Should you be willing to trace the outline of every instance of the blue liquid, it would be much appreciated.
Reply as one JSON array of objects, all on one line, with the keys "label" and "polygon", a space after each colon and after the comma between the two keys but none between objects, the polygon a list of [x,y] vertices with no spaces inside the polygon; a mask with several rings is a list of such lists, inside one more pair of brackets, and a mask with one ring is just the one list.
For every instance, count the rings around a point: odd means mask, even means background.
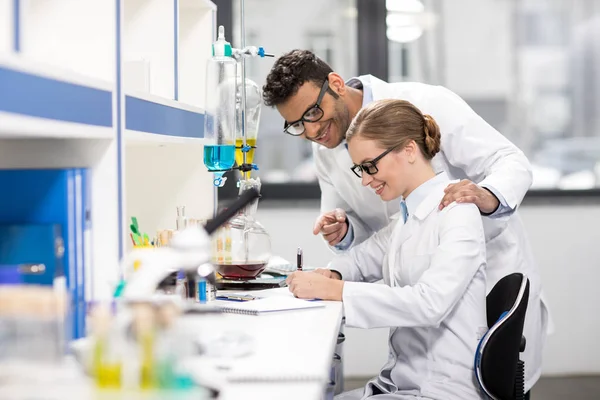
[{"label": "blue liquid", "polygon": [[198,301],[201,303],[206,303],[207,299],[207,288],[206,281],[203,279],[198,282],[197,293],[198,291]]},{"label": "blue liquid", "polygon": [[235,145],[204,145],[204,163],[209,171],[228,170],[234,166],[235,160]]}]

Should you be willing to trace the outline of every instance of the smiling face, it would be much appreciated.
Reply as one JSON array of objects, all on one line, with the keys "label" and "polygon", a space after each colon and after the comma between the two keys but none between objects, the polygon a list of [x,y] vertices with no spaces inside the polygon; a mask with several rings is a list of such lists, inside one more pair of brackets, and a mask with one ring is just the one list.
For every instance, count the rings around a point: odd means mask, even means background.
[{"label": "smiling face", "polygon": [[[372,175],[362,170],[362,184],[369,187],[385,201],[393,200],[402,196],[406,197],[414,187],[413,182],[416,175],[416,165],[417,150],[415,142],[410,142],[405,146],[389,152],[382,157],[376,162],[377,172]],[[374,160],[389,149],[380,146],[376,140],[366,139],[359,135],[357,135],[348,142],[348,149],[352,160],[354,164],[359,165]]]},{"label": "smiling face", "polygon": [[[317,143],[328,148],[335,148],[344,140],[346,132],[351,122],[350,114],[348,108],[344,102],[343,97],[344,91],[343,87],[344,83],[337,74],[330,74],[329,83],[329,89],[323,97],[319,105],[323,111],[323,115],[319,121],[315,122],[303,122],[305,130],[300,136],[306,139]],[[276,105],[277,109],[284,119],[288,122],[296,121],[302,117],[306,111],[314,107],[322,88],[311,81],[307,81],[302,84],[296,93],[283,103]],[[330,91],[334,92],[339,96],[335,98]]]}]

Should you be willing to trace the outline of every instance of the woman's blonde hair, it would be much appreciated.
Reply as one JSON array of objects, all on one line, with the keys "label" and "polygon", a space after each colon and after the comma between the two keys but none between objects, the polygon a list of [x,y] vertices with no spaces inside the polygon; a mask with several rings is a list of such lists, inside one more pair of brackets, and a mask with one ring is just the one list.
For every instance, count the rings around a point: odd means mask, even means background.
[{"label": "woman's blonde hair", "polygon": [[359,112],[352,122],[346,134],[346,141],[351,141],[353,137],[360,136],[369,140],[374,140],[383,148],[387,149],[394,148],[401,151],[411,140],[415,141],[424,157],[430,161],[440,150],[440,128],[432,117],[424,114],[415,106],[411,103],[403,100],[387,99],[373,102]]}]

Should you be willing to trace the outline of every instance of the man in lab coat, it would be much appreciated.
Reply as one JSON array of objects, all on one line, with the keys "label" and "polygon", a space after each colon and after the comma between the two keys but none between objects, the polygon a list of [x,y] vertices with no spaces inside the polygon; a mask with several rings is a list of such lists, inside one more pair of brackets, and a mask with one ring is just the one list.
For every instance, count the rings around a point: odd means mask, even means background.
[{"label": "man in lab coat", "polygon": [[529,277],[531,288],[524,333],[528,341],[523,357],[526,368],[526,392],[530,389],[540,376],[542,351],[547,329],[548,314],[541,296],[541,282],[521,220],[516,210],[531,185],[532,177],[529,162],[521,151],[480,117],[458,96],[446,88],[418,83],[387,83],[370,75],[353,78],[346,82],[325,63],[308,50],[294,50],[280,57],[275,63],[267,78],[263,93],[265,104],[276,107],[285,120],[284,132],[313,141],[313,155],[321,192],[321,214],[315,223],[314,234],[321,233],[335,252],[342,252],[363,241],[388,224],[404,205],[400,201],[383,202],[371,188],[365,188],[351,170],[352,164],[345,141],[345,133],[354,117],[362,107],[375,100],[393,98],[407,100],[437,121],[441,131],[441,152],[431,160],[436,172],[445,171],[451,179],[462,179],[459,183],[448,186],[439,207],[442,208],[454,201],[475,203],[482,213],[486,236],[487,268],[487,292],[504,276],[514,272],[522,272]]}]

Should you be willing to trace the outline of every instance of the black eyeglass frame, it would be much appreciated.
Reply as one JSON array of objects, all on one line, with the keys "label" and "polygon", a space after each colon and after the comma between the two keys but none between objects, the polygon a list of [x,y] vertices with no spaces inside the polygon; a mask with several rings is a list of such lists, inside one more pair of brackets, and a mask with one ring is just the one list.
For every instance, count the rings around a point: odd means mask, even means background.
[{"label": "black eyeglass frame", "polygon": [[400,146],[396,146],[386,150],[373,160],[367,161],[360,164],[354,164],[350,169],[358,178],[362,178],[362,171],[366,172],[369,175],[373,175],[379,172],[379,171],[376,165],[382,158],[392,151],[398,148]]},{"label": "black eyeglass frame", "polygon": [[[320,105],[329,87],[328,79],[325,79],[320,91],[319,95],[315,104],[307,109],[303,114],[301,118],[295,121],[289,123],[286,121],[284,121],[284,126],[283,131],[288,134],[292,136],[298,136],[302,135],[305,131],[304,122],[317,122],[323,118],[324,112]],[[297,133],[292,133],[288,131],[289,128],[299,122],[303,122],[302,127],[304,128],[301,132]],[[310,119],[306,118],[307,114],[315,109],[319,111],[320,114],[318,118],[314,119]]]}]

